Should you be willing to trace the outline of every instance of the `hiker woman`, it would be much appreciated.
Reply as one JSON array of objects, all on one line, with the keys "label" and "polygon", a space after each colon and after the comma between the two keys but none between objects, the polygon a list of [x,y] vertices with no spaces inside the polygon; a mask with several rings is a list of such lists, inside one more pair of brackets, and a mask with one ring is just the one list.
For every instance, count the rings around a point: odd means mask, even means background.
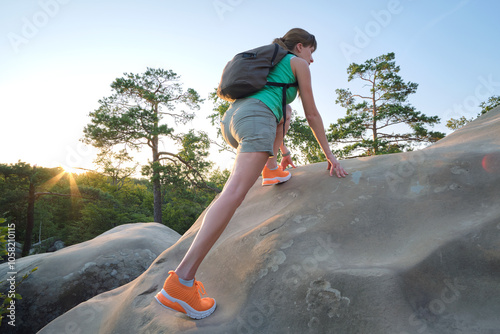
[{"label": "hiker woman", "polygon": [[[195,280],[195,274],[199,266],[211,248],[222,233],[235,212],[262,172],[263,185],[271,185],[287,181],[291,176],[290,172],[278,167],[276,157],[280,145],[285,156],[284,164],[289,164],[292,160],[287,156],[288,150],[282,145],[283,131],[282,91],[280,87],[265,86],[262,90],[249,97],[236,100],[227,111],[222,121],[222,129],[225,140],[238,150],[231,174],[218,198],[214,201],[206,212],[203,222],[192,244],[175,271],[170,271],[162,289],[155,297],[159,303],[166,307],[185,313],[192,318],[200,319],[209,316],[215,309],[216,303],[213,298],[203,297],[206,293],[201,282]],[[327,160],[330,176],[344,177],[348,174],[342,167],[330,150],[321,117],[316,107],[313,95],[309,65],[313,62],[312,54],[316,49],[317,45],[314,35],[296,27],[274,41],[293,53],[288,55],[272,68],[268,76],[268,82],[278,82],[293,83],[297,81],[306,118]],[[292,102],[297,94],[297,87],[292,87],[287,90],[287,104]],[[289,116],[284,119],[289,122]]]}]

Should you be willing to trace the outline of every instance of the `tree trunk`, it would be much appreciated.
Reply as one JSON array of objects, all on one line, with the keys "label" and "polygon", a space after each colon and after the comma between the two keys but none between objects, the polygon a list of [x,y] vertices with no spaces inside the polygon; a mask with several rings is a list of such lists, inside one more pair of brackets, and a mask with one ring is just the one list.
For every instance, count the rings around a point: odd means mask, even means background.
[{"label": "tree trunk", "polygon": [[27,220],[24,245],[23,244],[22,255],[23,257],[28,255],[32,244],[32,234],[34,226],[34,216],[35,194],[35,186],[32,180],[30,179],[28,199]]},{"label": "tree trunk", "polygon": [[[152,180],[153,184],[154,206],[154,221],[158,223],[162,223],[162,209],[161,186],[160,177],[158,168],[159,160],[159,151],[158,146],[159,142],[158,135],[153,135],[152,143],[153,157],[153,173]],[[155,109],[156,119],[154,126],[155,133],[157,133],[158,127],[158,105],[155,105]]]},{"label": "tree trunk", "polygon": [[153,182],[154,206],[154,221],[158,223],[162,223],[162,210],[161,205],[162,207],[161,198],[161,188],[160,181],[158,177],[158,172],[155,172],[153,176],[154,179]]},{"label": "tree trunk", "polygon": [[376,120],[377,112],[376,104],[375,89],[375,79],[374,77],[373,86],[372,100],[373,110],[373,118],[372,122],[373,132],[373,142],[374,140],[373,147],[373,155],[376,155],[378,151],[378,147],[377,138],[378,137],[377,132],[377,124]]},{"label": "tree trunk", "polygon": [[158,223],[162,223],[162,209],[161,188],[160,177],[158,168],[157,164],[159,164],[158,145],[158,138],[156,135],[153,139],[153,172],[152,181],[153,185],[154,205],[154,221]]}]

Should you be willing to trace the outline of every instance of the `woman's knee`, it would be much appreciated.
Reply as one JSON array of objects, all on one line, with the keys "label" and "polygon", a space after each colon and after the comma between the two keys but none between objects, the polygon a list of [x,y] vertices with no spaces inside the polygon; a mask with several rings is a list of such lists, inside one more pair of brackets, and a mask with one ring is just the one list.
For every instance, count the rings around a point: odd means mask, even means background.
[{"label": "woman's knee", "polygon": [[219,198],[223,198],[223,201],[227,203],[227,202],[231,202],[232,204],[231,205],[239,206],[243,201],[247,194],[249,190],[249,188],[242,187],[240,184],[240,186],[232,184],[226,184]]},{"label": "woman's knee", "polygon": [[268,152],[254,152],[244,153],[240,152],[238,154],[231,174],[223,189],[222,195],[234,198],[235,201],[243,201],[247,193],[257,180],[269,156]]}]

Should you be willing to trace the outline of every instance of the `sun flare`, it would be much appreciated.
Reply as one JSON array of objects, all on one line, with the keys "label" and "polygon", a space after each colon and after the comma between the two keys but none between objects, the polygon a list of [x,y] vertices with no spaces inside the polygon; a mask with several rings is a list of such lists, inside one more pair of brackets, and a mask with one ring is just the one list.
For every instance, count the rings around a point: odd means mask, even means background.
[{"label": "sun flare", "polygon": [[74,167],[65,166],[61,166],[61,167],[67,175],[68,174],[81,174],[87,172],[83,169]]},{"label": "sun flare", "polygon": [[74,198],[78,197],[82,197],[74,176],[74,175],[83,173],[85,171],[81,169],[65,167],[61,166],[62,170],[61,172],[47,181],[41,186],[45,191],[49,191],[66,175],[69,181],[70,195]]}]

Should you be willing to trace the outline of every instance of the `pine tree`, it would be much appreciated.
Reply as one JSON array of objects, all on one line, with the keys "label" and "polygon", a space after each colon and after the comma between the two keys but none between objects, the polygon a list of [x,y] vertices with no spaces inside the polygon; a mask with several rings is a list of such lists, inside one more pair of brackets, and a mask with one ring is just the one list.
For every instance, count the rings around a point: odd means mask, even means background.
[{"label": "pine tree", "polygon": [[[84,142],[102,149],[108,149],[116,145],[123,145],[137,150],[146,145],[151,149],[152,159],[149,168],[153,186],[154,202],[154,221],[162,223],[162,215],[161,173],[164,168],[161,163],[162,159],[174,160],[180,163],[186,163],[178,154],[171,152],[161,152],[160,147],[161,139],[167,139],[178,141],[180,137],[174,134],[174,128],[177,123],[185,123],[195,116],[183,110],[178,111],[175,107],[180,103],[185,105],[192,109],[199,109],[199,104],[203,101],[195,90],[191,89],[183,90],[179,82],[179,76],[170,70],[148,68],[146,72],[142,74],[125,73],[123,78],[118,78],[110,85],[113,90],[112,95],[99,101],[100,107],[90,114],[92,122],[84,128]],[[161,122],[166,115],[175,123],[169,125]]]},{"label": "pine tree", "polygon": [[360,79],[366,83],[367,91],[354,94],[348,89],[336,89],[337,97],[336,103],[347,109],[346,116],[330,126],[329,133],[329,139],[341,144],[342,146],[336,153],[341,156],[346,157],[373,155],[399,152],[413,148],[414,143],[429,142],[434,142],[444,137],[445,133],[429,131],[425,126],[429,125],[434,126],[440,119],[436,116],[427,116],[419,111],[408,102],[408,97],[416,92],[418,84],[411,82],[404,82],[399,74],[400,68],[394,61],[395,57],[394,53],[389,53],[369,60],[362,64],[351,63],[347,70],[349,82],[355,79]]}]

